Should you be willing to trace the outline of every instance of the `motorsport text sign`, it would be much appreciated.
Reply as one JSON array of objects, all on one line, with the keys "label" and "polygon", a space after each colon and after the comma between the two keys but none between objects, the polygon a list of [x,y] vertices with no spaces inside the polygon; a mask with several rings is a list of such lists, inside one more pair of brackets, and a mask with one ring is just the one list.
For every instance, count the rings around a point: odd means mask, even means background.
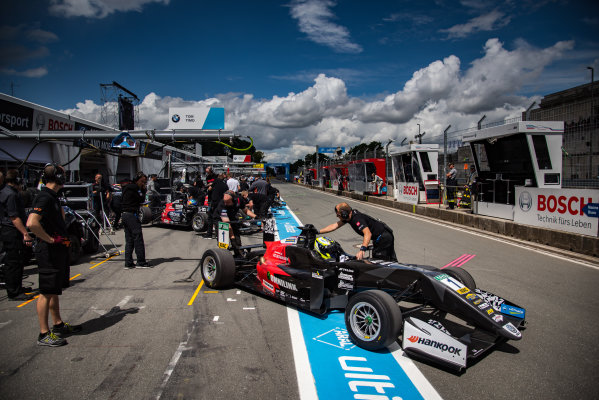
[{"label": "motorsport text sign", "polygon": [[529,225],[598,237],[599,213],[599,190],[585,189],[544,189],[525,187],[516,187],[516,204],[514,208],[514,222]]},{"label": "motorsport text sign", "polygon": [[178,129],[212,130],[224,129],[224,108],[214,107],[178,107],[174,108],[169,108],[169,124],[167,130]]}]

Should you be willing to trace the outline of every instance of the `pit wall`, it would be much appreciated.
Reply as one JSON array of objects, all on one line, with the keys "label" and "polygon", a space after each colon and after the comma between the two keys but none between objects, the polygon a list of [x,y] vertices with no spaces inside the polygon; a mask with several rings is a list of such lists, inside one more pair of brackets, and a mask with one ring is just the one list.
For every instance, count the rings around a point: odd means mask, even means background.
[{"label": "pit wall", "polygon": [[380,197],[357,194],[357,193],[317,187],[299,184],[310,189],[324,191],[339,196],[397,209],[426,217],[462,225],[500,235],[573,252],[592,257],[599,257],[599,238],[595,237],[519,224],[512,221],[477,215],[465,212],[447,210],[443,207],[433,206],[416,205],[401,203],[385,197]]}]

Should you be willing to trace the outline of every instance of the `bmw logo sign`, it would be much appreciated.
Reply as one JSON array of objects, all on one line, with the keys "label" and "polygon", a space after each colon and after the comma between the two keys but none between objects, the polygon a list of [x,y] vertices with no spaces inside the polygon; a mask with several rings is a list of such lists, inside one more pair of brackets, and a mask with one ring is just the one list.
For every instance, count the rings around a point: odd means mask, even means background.
[{"label": "bmw logo sign", "polygon": [[529,192],[525,191],[520,194],[519,199],[519,205],[520,209],[524,212],[529,212],[532,207],[532,197]]},{"label": "bmw logo sign", "polygon": [[180,120],[180,116],[178,114],[174,114],[171,119],[174,123],[178,123]]}]

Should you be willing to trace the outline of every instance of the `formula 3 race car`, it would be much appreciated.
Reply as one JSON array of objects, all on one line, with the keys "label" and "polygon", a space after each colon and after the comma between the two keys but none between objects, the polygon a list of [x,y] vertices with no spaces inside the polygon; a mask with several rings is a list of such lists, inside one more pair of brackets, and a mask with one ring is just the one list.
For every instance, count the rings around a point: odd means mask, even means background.
[{"label": "formula 3 race car", "polygon": [[[494,346],[508,340],[519,340],[522,336],[520,331],[525,325],[525,309],[487,291],[478,289],[472,276],[465,269],[449,267],[442,270],[431,266],[407,264],[370,259],[361,261],[343,251],[340,245],[330,240],[331,248],[318,253],[314,251],[317,231],[311,224],[299,228],[302,234],[284,240],[265,242],[266,250],[261,244],[234,248],[236,256],[232,254],[225,229],[218,232],[219,248],[206,250],[201,261],[201,270],[205,283],[212,288],[228,288],[235,285],[316,314],[324,314],[333,309],[345,310],[345,324],[351,340],[364,349],[375,351],[387,347],[401,336],[403,349],[408,355],[417,357],[458,370],[464,369]],[[327,238],[318,238],[320,243],[327,242]]]}]

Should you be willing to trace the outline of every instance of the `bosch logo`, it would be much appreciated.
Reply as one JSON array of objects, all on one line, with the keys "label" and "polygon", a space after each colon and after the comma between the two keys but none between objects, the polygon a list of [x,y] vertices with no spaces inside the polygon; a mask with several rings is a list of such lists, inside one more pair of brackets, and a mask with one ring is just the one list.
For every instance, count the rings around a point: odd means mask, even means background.
[{"label": "bosch logo", "polygon": [[413,186],[404,186],[403,189],[403,193],[404,195],[415,196],[417,195],[417,187]]},{"label": "bosch logo", "polygon": [[538,211],[546,211],[551,213],[556,212],[560,214],[564,214],[568,213],[574,216],[579,215],[583,215],[584,213],[583,209],[585,205],[592,202],[592,198],[585,199],[584,197],[570,196],[571,197],[550,195],[549,196],[543,195],[538,195],[537,200],[537,205]]},{"label": "bosch logo", "polygon": [[519,199],[519,205],[520,209],[524,212],[529,212],[532,207],[532,197],[529,192],[525,191],[520,194]]},{"label": "bosch logo", "polygon": [[180,116],[178,114],[174,114],[171,119],[174,123],[178,123],[180,120]]}]

